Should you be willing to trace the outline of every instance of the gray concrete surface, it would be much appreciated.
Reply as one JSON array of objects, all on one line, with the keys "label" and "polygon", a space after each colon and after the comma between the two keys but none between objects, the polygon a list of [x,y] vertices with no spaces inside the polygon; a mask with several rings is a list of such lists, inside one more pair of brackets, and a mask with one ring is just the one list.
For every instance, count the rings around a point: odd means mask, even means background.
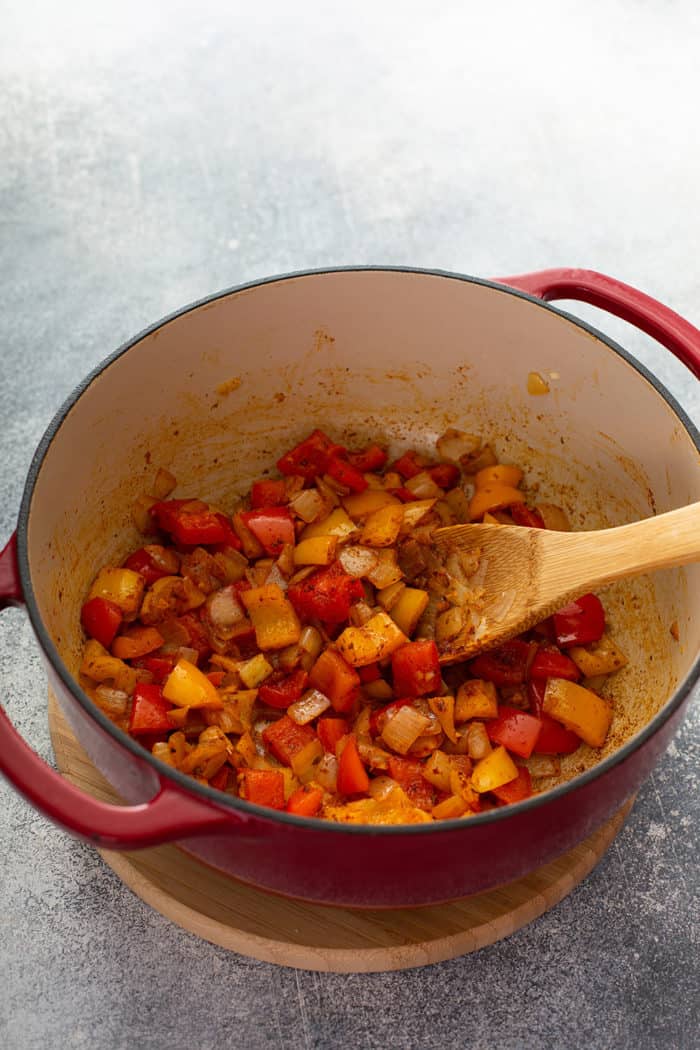
[{"label": "gray concrete surface", "polygon": [[[694,0],[604,0],[521,3],[319,3],[52,3],[0,3],[0,538],[10,535],[32,452],[56,408],[86,372],[124,339],[166,312],[214,290],[277,271],[345,263],[406,263],[490,275],[561,265],[590,266],[636,284],[700,325],[700,149],[697,131],[699,12]],[[628,824],[597,870],[554,911],[499,945],[449,963],[403,974],[340,977],[281,970],[227,953],[178,930],[131,895],[92,850],[57,830],[3,784],[0,817],[0,1045],[6,1048],[333,1048],[689,1048],[698,1047],[698,784],[700,721],[697,705],[640,796]],[[49,762],[44,675],[23,613],[12,610],[0,623],[1,698],[23,733]],[[619,323],[579,307],[659,374],[696,422],[700,421],[700,386],[651,341]]]}]

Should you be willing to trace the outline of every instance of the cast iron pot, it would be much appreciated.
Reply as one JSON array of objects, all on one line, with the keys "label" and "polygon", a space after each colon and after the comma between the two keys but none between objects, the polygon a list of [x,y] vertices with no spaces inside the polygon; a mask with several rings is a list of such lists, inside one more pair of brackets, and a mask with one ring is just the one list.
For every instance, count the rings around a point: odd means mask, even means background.
[{"label": "cast iron pot", "polygon": [[[226,503],[315,425],[358,447],[367,437],[427,449],[449,424],[493,438],[503,458],[525,465],[543,497],[564,499],[578,526],[602,527],[700,500],[699,433],[659,382],[609,338],[542,301],[555,298],[581,299],[625,318],[658,339],[700,376],[700,331],[652,299],[600,274],[562,269],[493,282],[453,274],[403,269],[347,269],[287,275],[226,291],[174,313],[119,349],[81,384],[48,428],[31,465],[15,535],[0,558],[1,602],[25,604],[44,656],[51,687],[80,743],[128,804],[116,807],[91,798],[43,763],[0,712],[0,768],[19,791],[51,819],[90,842],[113,849],[132,849],[174,841],[219,869],[270,890],[317,901],[352,906],[408,906],[459,898],[517,878],[585,839],[638,789],[677,729],[700,670],[700,575],[697,568],[668,571],[605,594],[606,607],[631,662],[618,677],[614,729],[603,756],[578,755],[566,773],[574,779],[514,806],[460,820],[405,827],[345,826],[263,809],[209,789],[159,763],[107,719],[81,689],[76,678],[82,642],[78,610],[95,571],[140,543],[130,520],[130,505],[149,485],[157,465],[169,467],[178,477],[178,492]],[[528,372],[539,371],[551,388],[545,397],[527,395]]]}]

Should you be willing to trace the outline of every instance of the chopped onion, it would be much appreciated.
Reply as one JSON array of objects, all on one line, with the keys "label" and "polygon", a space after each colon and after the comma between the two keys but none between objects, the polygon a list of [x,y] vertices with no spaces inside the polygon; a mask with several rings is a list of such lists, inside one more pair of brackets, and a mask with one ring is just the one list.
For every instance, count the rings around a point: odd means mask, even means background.
[{"label": "chopped onion", "polygon": [[286,591],[288,586],[288,582],[286,577],[281,570],[278,564],[274,563],[270,569],[265,581],[265,585],[274,584],[279,586],[282,591]]},{"label": "chopped onion", "polygon": [[392,778],[388,776],[379,776],[370,781],[369,793],[370,797],[379,802],[391,803],[397,806],[406,805],[408,800],[406,794],[397,782]]},{"label": "chopped onion", "polygon": [[361,627],[371,619],[375,614],[375,610],[372,609],[366,601],[361,600],[354,603],[350,608],[349,619],[351,623],[355,626]]},{"label": "chopped onion", "polygon": [[439,456],[444,460],[459,466],[461,458],[475,452],[480,446],[480,437],[452,428],[450,428],[436,440],[436,445]]},{"label": "chopped onion", "polygon": [[405,504],[403,510],[403,520],[401,528],[401,533],[405,535],[418,525],[434,507],[436,502],[435,498],[419,499]]},{"label": "chopped onion", "polygon": [[105,712],[111,716],[120,716],[125,713],[128,700],[128,694],[122,690],[116,689],[103,685],[98,685],[95,691],[95,696],[100,706]]},{"label": "chopped onion", "polygon": [[277,655],[277,662],[280,669],[287,671],[294,670],[299,664],[302,658],[303,652],[297,642],[279,651]]},{"label": "chopped onion", "polygon": [[435,637],[438,645],[445,642],[449,641],[457,636],[463,628],[464,624],[464,617],[462,609],[456,606],[452,606],[444,612],[438,615],[435,624]]},{"label": "chopped onion", "polygon": [[172,492],[175,488],[177,484],[175,476],[170,472],[163,468],[159,467],[153,484],[152,491],[157,500],[165,500]]},{"label": "chopped onion", "polygon": [[492,749],[484,724],[481,722],[473,722],[468,726],[467,733],[467,753],[472,760],[479,760],[485,757]]},{"label": "chopped onion", "polygon": [[443,489],[438,486],[427,471],[423,471],[407,480],[404,487],[414,495],[419,500],[434,498],[440,498],[443,494]]},{"label": "chopped onion", "polygon": [[303,652],[308,654],[314,659],[319,655],[323,645],[323,639],[319,630],[315,626],[307,625],[302,630],[299,639],[298,646]]},{"label": "chopped onion", "polygon": [[317,489],[306,489],[301,492],[292,499],[289,505],[292,511],[307,524],[320,519],[327,507],[327,503],[321,494]]},{"label": "chopped onion", "polygon": [[366,576],[377,566],[378,560],[377,552],[368,547],[360,546],[350,546],[343,549],[339,556],[339,560],[346,573],[355,578]]},{"label": "chopped onion", "polygon": [[331,793],[335,793],[337,789],[338,760],[335,756],[329,753],[325,753],[316,768],[315,779],[322,788]]},{"label": "chopped onion", "polygon": [[325,712],[331,705],[330,699],[318,690],[312,689],[304,693],[301,698],[290,705],[287,710],[287,715],[299,725],[305,725]]},{"label": "chopped onion", "polygon": [[422,715],[411,706],[406,706],[399,709],[394,716],[387,721],[382,733],[383,738],[387,745],[397,753],[405,755],[417,739],[424,734],[430,724],[430,720]]},{"label": "chopped onion", "polygon": [[211,594],[207,600],[207,615],[214,628],[223,629],[231,627],[246,617],[245,613],[234,592],[231,587],[225,587]]}]

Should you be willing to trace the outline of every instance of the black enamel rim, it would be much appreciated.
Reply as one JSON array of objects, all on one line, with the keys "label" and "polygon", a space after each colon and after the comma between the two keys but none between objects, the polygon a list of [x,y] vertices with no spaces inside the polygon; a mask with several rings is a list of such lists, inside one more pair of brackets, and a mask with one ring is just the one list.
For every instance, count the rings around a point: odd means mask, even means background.
[{"label": "black enamel rim", "polygon": [[167,778],[189,793],[196,795],[232,813],[323,832],[374,837],[381,836],[424,835],[456,830],[466,831],[470,827],[507,820],[554,801],[583,787],[622,764],[661,728],[681,705],[700,679],[700,653],[683,681],[663,707],[641,731],[619,749],[586,772],[557,787],[518,803],[469,817],[415,825],[378,826],[374,825],[348,825],[269,810],[200,784],[187,775],[165,766],[110,721],[89,698],[66,668],[41,618],[31,582],[28,559],[27,532],[32,495],[46,453],[66,417],[92,382],[114,362],[150,334],[184,315],[223,298],[264,285],[319,276],[358,272],[399,273],[437,277],[478,285],[525,300],[556,315],[593,336],[621,358],[651,385],[672,409],[700,454],[700,433],[677,401],[654,375],[617,343],[588,323],[529,294],[494,281],[448,271],[402,266],[348,266],[298,271],[240,284],[194,302],[164,317],[122,345],[92,370],[65,401],[49,425],[36,450],[29,469],[18,516],[18,560],[24,599],[33,629],[42,648],[61,680],[90,717],[135,757],[151,766],[159,779]]}]

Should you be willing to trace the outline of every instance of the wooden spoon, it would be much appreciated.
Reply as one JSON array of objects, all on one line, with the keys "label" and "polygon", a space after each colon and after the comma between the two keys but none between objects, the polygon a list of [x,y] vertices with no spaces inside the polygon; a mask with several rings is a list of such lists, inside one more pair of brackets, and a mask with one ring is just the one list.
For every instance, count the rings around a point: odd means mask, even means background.
[{"label": "wooden spoon", "polygon": [[476,524],[444,527],[434,532],[434,541],[442,553],[481,550],[477,578],[485,594],[477,607],[482,622],[476,633],[463,634],[442,646],[441,664],[452,663],[493,647],[531,627],[574,599],[619,579],[700,560],[700,502],[637,522],[604,530],[570,533],[515,526]]}]

